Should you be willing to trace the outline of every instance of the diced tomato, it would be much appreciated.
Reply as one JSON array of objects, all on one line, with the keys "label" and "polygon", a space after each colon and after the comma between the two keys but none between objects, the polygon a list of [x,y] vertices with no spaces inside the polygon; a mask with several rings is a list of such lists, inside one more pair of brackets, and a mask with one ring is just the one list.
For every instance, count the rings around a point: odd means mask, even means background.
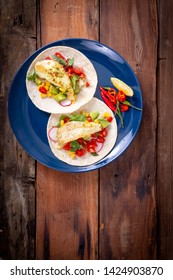
[{"label": "diced tomato", "polygon": [[111,115],[110,117],[108,117],[106,118],[108,122],[112,122],[113,119]]},{"label": "diced tomato", "polygon": [[40,92],[44,94],[48,93],[47,92],[47,90],[44,86],[40,86],[39,89]]},{"label": "diced tomato", "polygon": [[97,148],[97,144],[95,140],[96,139],[91,139],[90,141],[87,141],[87,151],[91,153],[97,152],[95,150],[96,146]]},{"label": "diced tomato", "polygon": [[83,138],[80,138],[77,140],[79,144],[83,144],[84,140]]},{"label": "diced tomato", "polygon": [[88,86],[89,88],[90,84],[87,80],[85,84],[87,88]]},{"label": "diced tomato", "polygon": [[65,57],[60,53],[58,52],[56,52],[55,55],[60,58],[64,59],[66,61]]},{"label": "diced tomato", "polygon": [[75,151],[75,154],[79,157],[81,157],[85,155],[86,151],[85,149],[79,149]]},{"label": "diced tomato", "polygon": [[68,67],[67,71],[68,69],[68,74],[73,74],[74,72],[74,71],[73,67]]},{"label": "diced tomato", "polygon": [[91,122],[92,122],[92,117],[89,115],[87,118],[88,121]]},{"label": "diced tomato", "polygon": [[87,76],[83,73],[79,74],[78,74],[80,78],[85,79],[86,77]]},{"label": "diced tomato", "polygon": [[95,153],[96,151],[94,147],[88,147],[87,150],[89,153]]},{"label": "diced tomato", "polygon": [[70,142],[69,142],[65,144],[63,148],[63,149],[68,151],[69,150],[71,149]]},{"label": "diced tomato", "polygon": [[100,143],[104,143],[105,142],[105,138],[100,136],[99,135],[96,139],[97,142]]},{"label": "diced tomato", "polygon": [[75,72],[78,76],[79,75],[83,73],[83,69],[79,67],[74,67],[76,68],[73,67],[74,74]]},{"label": "diced tomato", "polygon": [[69,121],[69,117],[67,117],[64,119],[64,123],[70,122]]},{"label": "diced tomato", "polygon": [[97,138],[98,134],[98,132],[91,134],[91,137],[96,138]]},{"label": "diced tomato", "polygon": [[74,68],[73,66],[73,70],[75,74],[76,74],[81,78],[85,78],[86,77],[85,73],[84,73],[82,68],[78,67],[76,67]]},{"label": "diced tomato", "polygon": [[108,133],[106,128],[104,128],[104,129],[98,132],[98,136],[105,137],[107,136],[107,132]]}]

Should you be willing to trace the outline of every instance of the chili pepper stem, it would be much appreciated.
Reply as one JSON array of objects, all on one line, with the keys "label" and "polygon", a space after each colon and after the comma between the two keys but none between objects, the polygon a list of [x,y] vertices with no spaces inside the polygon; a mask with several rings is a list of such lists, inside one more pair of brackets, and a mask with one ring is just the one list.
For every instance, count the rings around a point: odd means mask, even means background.
[{"label": "chili pepper stem", "polygon": [[120,119],[123,129],[124,128],[124,124],[123,120],[119,106],[119,101],[117,101],[116,112],[116,113]]},{"label": "chili pepper stem", "polygon": [[142,109],[135,106],[131,104],[129,105],[128,103],[128,107],[129,106],[137,110],[142,110]]},{"label": "chili pepper stem", "polygon": [[127,100],[121,103],[124,104],[125,104],[137,110],[142,110],[142,109],[137,107],[133,105],[128,101]]},{"label": "chili pepper stem", "polygon": [[124,128],[124,124],[122,116],[119,110],[117,109],[116,113],[120,119],[123,129]]}]

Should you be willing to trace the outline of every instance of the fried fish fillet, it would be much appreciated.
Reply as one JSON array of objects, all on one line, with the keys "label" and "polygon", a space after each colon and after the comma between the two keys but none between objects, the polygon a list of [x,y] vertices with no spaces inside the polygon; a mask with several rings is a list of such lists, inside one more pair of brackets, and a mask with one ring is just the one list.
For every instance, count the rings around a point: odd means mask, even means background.
[{"label": "fried fish fillet", "polygon": [[35,65],[35,69],[36,75],[37,75],[41,78],[45,79],[60,89],[60,91],[65,92],[67,95],[68,99],[72,101],[75,100],[74,93],[71,81],[64,69],[63,66],[56,61],[52,60],[44,60],[37,62]]},{"label": "fried fish fillet", "polygon": [[61,148],[67,143],[76,140],[80,138],[85,138],[91,136],[91,134],[95,133],[102,130],[102,127],[100,123],[88,122],[90,123],[75,121],[70,121],[72,122],[68,122],[58,129],[57,135],[57,139],[58,145],[57,143],[57,148]]}]

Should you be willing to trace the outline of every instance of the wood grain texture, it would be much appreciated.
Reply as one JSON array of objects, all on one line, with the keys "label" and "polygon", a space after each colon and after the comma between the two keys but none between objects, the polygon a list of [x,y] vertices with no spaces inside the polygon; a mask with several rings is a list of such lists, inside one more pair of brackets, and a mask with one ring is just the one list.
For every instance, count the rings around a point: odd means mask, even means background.
[{"label": "wood grain texture", "polygon": [[0,10],[1,14],[0,21],[0,32],[1,36],[0,40],[1,44],[0,56],[1,64],[0,75],[1,79],[0,102],[0,131],[1,135],[0,140],[0,168],[1,172],[0,181],[0,193],[1,197],[0,206],[0,258],[5,259],[34,259],[35,231],[35,193],[34,189],[35,173],[35,164],[34,160],[30,158],[17,142],[10,127],[7,110],[8,94],[12,80],[16,72],[23,62],[36,48],[36,19],[32,16],[36,14],[35,1],[25,2],[17,0],[14,2],[8,1],[1,1],[1,5]]},{"label": "wood grain texture", "polygon": [[[173,123],[172,119],[173,87],[172,75],[173,55],[172,49],[173,41],[172,29],[173,23],[173,4],[171,0],[166,1],[160,0],[130,0],[119,1],[109,0],[59,0],[29,1],[15,0],[8,1],[0,0],[0,60],[4,62],[0,64],[0,217],[0,259],[126,259],[173,259],[173,193],[172,189],[173,175]],[[111,47],[123,56],[132,67],[138,78],[143,94],[144,109],[141,126],[133,142],[120,158],[98,171],[81,174],[69,174],[52,170],[38,163],[36,187],[37,193],[35,197],[35,161],[29,157],[18,143],[10,127],[7,110],[8,94],[13,77],[25,59],[39,47],[56,40],[72,37],[83,37],[100,41]],[[35,198],[37,201],[35,214]]]},{"label": "wood grain texture", "polygon": [[[156,256],[156,211],[155,190],[156,184],[155,180],[156,172],[156,76],[157,54],[157,18],[156,1],[140,1],[140,6],[138,1],[115,1],[111,0],[107,1],[102,0],[100,8],[100,26],[101,42],[105,43],[120,53],[130,64],[137,75],[143,94],[143,100],[144,106],[142,123],[138,133],[134,141],[121,157],[116,161],[100,170],[100,222],[101,226],[100,233],[100,259],[154,259]],[[105,13],[105,8],[109,16],[109,22]],[[116,19],[115,25],[113,26],[114,19]],[[106,30],[111,30],[111,35]]]},{"label": "wood grain texture", "polygon": [[158,242],[157,259],[173,259],[173,188],[172,190],[173,182],[173,113],[172,109],[173,99],[173,81],[172,77],[173,69],[173,34],[172,30],[173,24],[173,2],[170,0],[165,5],[165,1],[158,1],[159,26],[160,34],[159,39],[158,62],[158,118],[157,141],[157,203],[158,215],[157,213],[158,221]]},{"label": "wood grain texture", "polygon": [[97,238],[98,234],[97,230],[98,224],[97,210],[98,206],[97,179],[95,172],[81,174],[68,174],[51,170],[39,164],[39,171],[37,177],[37,259],[93,259],[97,258],[98,250]]},{"label": "wood grain texture", "polygon": [[[51,170],[39,164],[37,166],[37,203],[36,250],[36,258],[41,259],[97,259],[98,251],[98,171],[80,174],[69,174]],[[41,41],[42,45],[65,38],[72,37],[83,37],[91,39],[98,39],[98,5],[97,1],[56,1],[41,1],[40,10],[40,14],[41,24],[40,28],[41,34]]]}]

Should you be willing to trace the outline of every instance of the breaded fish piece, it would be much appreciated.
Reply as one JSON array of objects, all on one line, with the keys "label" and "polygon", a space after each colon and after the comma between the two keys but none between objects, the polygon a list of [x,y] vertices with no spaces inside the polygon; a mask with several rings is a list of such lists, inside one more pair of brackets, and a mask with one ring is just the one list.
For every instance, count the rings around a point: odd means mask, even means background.
[{"label": "breaded fish piece", "polygon": [[36,75],[37,75],[41,78],[45,79],[60,89],[60,91],[65,92],[67,95],[68,99],[72,101],[75,100],[74,93],[72,86],[71,81],[64,69],[63,66],[56,61],[52,60],[44,60],[37,62],[35,65],[35,69]]},{"label": "breaded fish piece", "polygon": [[95,133],[102,130],[102,127],[100,123],[88,122],[90,123],[75,121],[70,121],[72,122],[68,122],[58,129],[57,136],[57,142],[58,140],[57,148],[61,148],[67,143],[76,140],[80,138],[85,138],[91,136],[91,134]]}]

